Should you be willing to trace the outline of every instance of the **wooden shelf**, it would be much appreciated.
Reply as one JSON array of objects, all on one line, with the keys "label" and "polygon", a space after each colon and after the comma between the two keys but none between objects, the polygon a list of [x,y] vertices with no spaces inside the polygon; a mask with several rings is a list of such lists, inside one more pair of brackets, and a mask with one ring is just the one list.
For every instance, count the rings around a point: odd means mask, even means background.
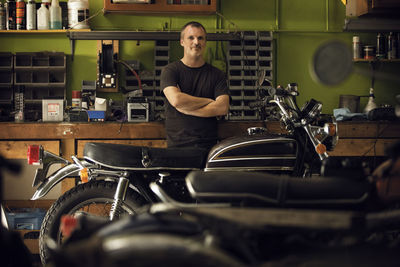
[{"label": "wooden shelf", "polygon": [[353,62],[372,62],[370,63],[375,62],[400,62],[400,59],[398,58],[394,59],[353,59]]},{"label": "wooden shelf", "polygon": [[128,4],[122,3],[112,3],[112,0],[104,0],[104,13],[113,12],[125,13],[142,14],[178,14],[182,15],[187,14],[194,15],[192,14],[203,15],[207,15],[216,13],[217,9],[217,0],[210,0],[210,4],[206,5],[196,5],[186,4],[182,5],[176,4],[168,4],[166,0],[154,0],[154,3],[150,4],[143,3],[143,4],[138,3],[134,4],[132,3]]},{"label": "wooden shelf", "polygon": [[62,29],[60,30],[0,30],[0,34],[6,33],[8,34],[12,33],[13,34],[17,33],[18,34],[53,34],[58,33],[77,32],[89,32],[92,30],[88,29]]}]

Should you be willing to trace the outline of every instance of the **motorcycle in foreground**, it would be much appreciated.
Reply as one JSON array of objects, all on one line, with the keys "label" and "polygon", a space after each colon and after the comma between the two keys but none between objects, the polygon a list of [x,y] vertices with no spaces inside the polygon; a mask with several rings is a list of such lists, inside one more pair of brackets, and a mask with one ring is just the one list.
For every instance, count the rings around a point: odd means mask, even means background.
[{"label": "motorcycle in foreground", "polygon": [[[247,135],[223,140],[209,151],[197,148],[154,148],[102,143],[86,143],[84,150],[84,160],[73,156],[71,162],[44,150],[39,146],[30,146],[28,153],[28,164],[42,164],[35,174],[33,185],[38,187],[32,199],[36,200],[44,196],[57,184],[67,177],[81,177],[81,182],[61,196],[48,210],[41,227],[39,245],[42,262],[45,263],[48,256],[48,249],[44,241],[48,236],[61,244],[63,236],[59,229],[61,217],[66,214],[72,214],[83,211],[108,217],[111,221],[123,214],[136,214],[146,205],[160,202],[160,198],[150,189],[150,184],[157,182],[161,189],[182,203],[189,203],[196,201],[189,194],[185,185],[185,177],[191,171],[198,170],[218,174],[222,171],[231,170],[233,180],[237,171],[266,172],[283,175],[306,177],[319,172],[322,161],[328,157],[327,151],[335,146],[337,139],[337,126],[335,122],[321,120],[322,103],[312,99],[301,108],[296,105],[297,84],[290,84],[285,88],[268,88],[260,100],[252,104],[255,108],[264,109],[272,105],[276,106],[280,115],[280,119],[287,133],[278,135],[269,133],[264,127],[249,128]],[[59,163],[66,165],[48,176],[49,166]],[[232,182],[226,181],[228,186]],[[244,184],[247,178],[243,177]]]},{"label": "motorcycle in foreground", "polygon": [[[383,163],[370,175],[362,177],[347,176],[344,169],[342,177],[314,177],[302,179],[265,173],[245,172],[215,172],[193,171],[185,178],[189,194],[198,202],[193,204],[177,201],[167,194],[156,181],[151,184],[152,191],[164,202],[152,205],[146,213],[125,217],[113,222],[84,213],[64,218],[63,231],[68,237],[61,247],[52,246],[52,261],[56,267],[73,266],[156,266],[160,265],[175,266],[386,266],[398,266],[400,258],[400,142],[392,150],[391,158]],[[329,169],[328,161],[323,164]]]}]

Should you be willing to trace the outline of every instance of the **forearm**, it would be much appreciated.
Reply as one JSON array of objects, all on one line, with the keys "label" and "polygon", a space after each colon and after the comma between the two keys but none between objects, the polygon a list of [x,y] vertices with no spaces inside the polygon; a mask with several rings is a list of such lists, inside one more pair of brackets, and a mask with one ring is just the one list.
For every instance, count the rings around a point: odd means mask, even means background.
[{"label": "forearm", "polygon": [[224,116],[228,113],[229,109],[229,96],[220,96],[214,102],[214,100],[208,104],[204,106],[197,109],[190,110],[180,109],[176,109],[179,111],[187,115],[190,115],[200,117],[209,117]]},{"label": "forearm", "polygon": [[215,101],[209,98],[191,96],[191,95],[182,92],[177,94],[176,99],[175,105],[173,105],[176,109],[180,110],[184,110],[188,112],[197,110],[204,107],[213,102]]},{"label": "forearm", "polygon": [[166,97],[169,103],[174,107],[179,110],[187,111],[187,112],[198,109],[205,106],[213,101],[212,99],[208,98],[192,96],[188,94],[181,92],[179,88],[171,86],[164,89],[164,94]]}]

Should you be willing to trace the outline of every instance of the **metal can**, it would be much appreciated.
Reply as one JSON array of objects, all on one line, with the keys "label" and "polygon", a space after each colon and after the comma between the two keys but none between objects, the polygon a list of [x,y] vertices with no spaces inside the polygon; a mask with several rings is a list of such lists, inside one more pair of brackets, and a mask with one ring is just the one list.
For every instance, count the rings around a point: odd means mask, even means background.
[{"label": "metal can", "polygon": [[36,28],[36,2],[32,0],[29,0],[26,6],[26,29],[29,30],[35,30]]},{"label": "metal can", "polygon": [[16,5],[16,24],[17,30],[21,30],[26,29],[25,18],[26,20],[25,13],[25,1],[23,0],[17,0]]},{"label": "metal can", "polygon": [[6,10],[1,1],[0,4],[0,30],[5,30],[6,28]]},{"label": "metal can", "polygon": [[376,54],[376,58],[382,59],[386,57],[385,39],[385,36],[383,34],[379,33],[378,32],[377,39]]},{"label": "metal can", "polygon": [[5,4],[6,12],[6,29],[9,30],[15,30],[16,28],[16,4],[14,0],[7,0]]}]

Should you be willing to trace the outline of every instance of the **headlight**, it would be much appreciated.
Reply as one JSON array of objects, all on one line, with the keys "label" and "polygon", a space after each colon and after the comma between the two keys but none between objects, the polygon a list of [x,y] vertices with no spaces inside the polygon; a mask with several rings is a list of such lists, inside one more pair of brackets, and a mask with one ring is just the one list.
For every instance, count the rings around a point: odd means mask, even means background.
[{"label": "headlight", "polygon": [[317,117],[319,116],[322,110],[322,103],[317,101],[313,99],[312,99],[306,103],[301,110],[301,116],[302,118],[307,120],[308,121],[312,121]]}]

